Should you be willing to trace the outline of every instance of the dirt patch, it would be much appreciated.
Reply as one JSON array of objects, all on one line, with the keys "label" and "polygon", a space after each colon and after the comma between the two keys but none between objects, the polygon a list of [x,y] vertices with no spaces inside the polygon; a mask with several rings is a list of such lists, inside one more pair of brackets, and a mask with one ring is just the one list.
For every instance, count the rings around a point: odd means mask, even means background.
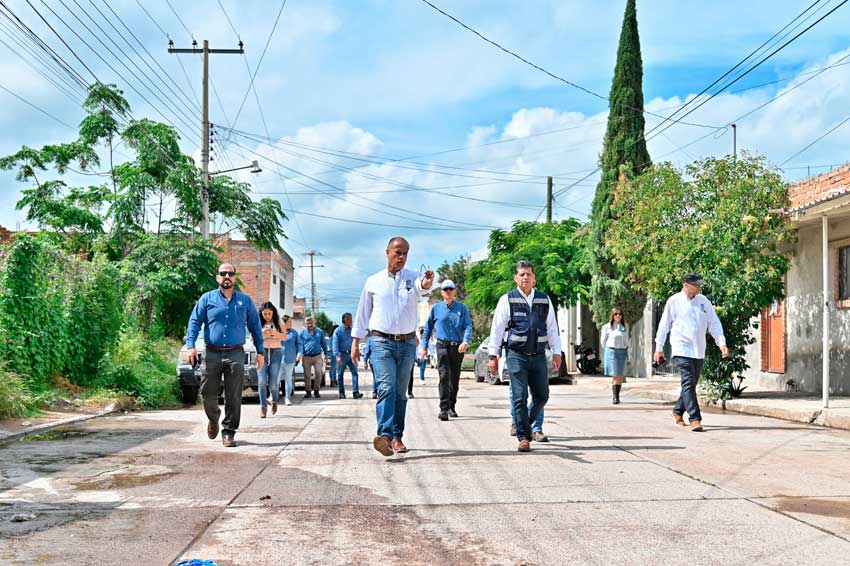
[{"label": "dirt patch", "polygon": [[791,514],[807,514],[838,518],[850,519],[850,501],[841,501],[833,499],[807,498],[795,498],[787,497],[778,499],[776,509],[783,512]]}]

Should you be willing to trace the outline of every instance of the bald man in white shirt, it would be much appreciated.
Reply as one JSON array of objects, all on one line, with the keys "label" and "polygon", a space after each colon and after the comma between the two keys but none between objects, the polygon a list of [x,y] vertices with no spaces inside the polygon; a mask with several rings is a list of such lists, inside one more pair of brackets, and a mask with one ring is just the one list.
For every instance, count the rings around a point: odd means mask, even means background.
[{"label": "bald man in white shirt", "polygon": [[416,339],[415,332],[418,320],[418,302],[420,297],[429,295],[434,281],[434,273],[430,269],[421,274],[405,268],[410,246],[403,237],[393,237],[386,248],[387,268],[367,278],[362,291],[352,331],[352,361],[356,365],[360,359],[359,344],[370,328],[371,363],[378,394],[376,409],[378,429],[373,442],[373,447],[385,457],[409,451],[402,441],[404,429],[407,399],[406,392],[415,359]]}]

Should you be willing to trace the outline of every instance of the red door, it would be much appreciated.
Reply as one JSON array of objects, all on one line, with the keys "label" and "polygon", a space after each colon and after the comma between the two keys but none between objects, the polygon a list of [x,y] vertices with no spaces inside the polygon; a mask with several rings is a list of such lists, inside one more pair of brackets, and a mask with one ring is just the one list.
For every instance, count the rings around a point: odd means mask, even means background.
[{"label": "red door", "polygon": [[763,310],[761,317],[761,370],[773,373],[784,373],[785,369],[786,323],[784,301],[778,301],[776,304]]}]

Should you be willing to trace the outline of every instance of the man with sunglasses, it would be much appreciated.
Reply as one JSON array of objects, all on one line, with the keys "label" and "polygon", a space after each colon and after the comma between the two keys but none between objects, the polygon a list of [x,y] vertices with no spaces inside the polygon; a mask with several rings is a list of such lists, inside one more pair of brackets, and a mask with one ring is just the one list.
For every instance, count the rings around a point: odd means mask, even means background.
[{"label": "man with sunglasses", "polygon": [[258,312],[249,296],[235,289],[236,270],[232,264],[224,263],[219,267],[217,275],[218,289],[205,293],[197,302],[190,317],[185,343],[189,361],[193,366],[197,360],[196,340],[203,324],[205,347],[205,370],[200,389],[208,422],[207,432],[210,439],[214,439],[218,436],[221,411],[218,405],[218,392],[224,380],[225,416],[221,422],[222,442],[225,447],[236,447],[235,434],[240,422],[245,359],[244,346],[246,325],[252,336],[257,353],[256,361],[258,370],[263,366],[263,336]]},{"label": "man with sunglasses", "polygon": [[699,274],[689,273],[683,277],[683,288],[681,292],[670,297],[665,305],[656,336],[656,350],[654,354],[654,360],[658,365],[664,362],[663,350],[669,333],[672,352],[672,360],[679,370],[681,381],[681,394],[673,409],[673,415],[677,425],[686,426],[683,417],[684,412],[688,413],[692,431],[698,432],[703,430],[696,389],[704,363],[707,332],[712,335],[724,358],[730,356],[724,335],[722,325],[712,304],[701,292],[705,282]]}]

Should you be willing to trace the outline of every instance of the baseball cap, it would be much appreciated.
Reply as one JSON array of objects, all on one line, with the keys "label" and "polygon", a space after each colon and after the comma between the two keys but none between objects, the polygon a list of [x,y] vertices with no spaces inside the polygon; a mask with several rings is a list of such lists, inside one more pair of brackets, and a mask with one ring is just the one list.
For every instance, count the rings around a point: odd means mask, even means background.
[{"label": "baseball cap", "polygon": [[454,282],[448,279],[443,281],[441,285],[441,289],[446,290],[451,289],[455,289],[456,287]]},{"label": "baseball cap", "polygon": [[686,273],[683,278],[683,283],[687,283],[692,285],[701,287],[705,285],[705,282],[701,275],[696,273]]}]

